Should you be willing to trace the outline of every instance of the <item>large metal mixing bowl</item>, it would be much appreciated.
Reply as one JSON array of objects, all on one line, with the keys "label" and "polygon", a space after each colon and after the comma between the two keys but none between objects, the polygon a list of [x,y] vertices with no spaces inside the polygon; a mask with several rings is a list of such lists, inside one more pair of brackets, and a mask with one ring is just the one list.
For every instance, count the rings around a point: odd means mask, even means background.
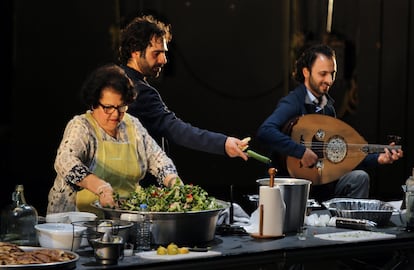
[{"label": "large metal mixing bowl", "polygon": [[152,245],[167,245],[171,243],[174,243],[178,245],[187,245],[191,246],[204,244],[214,239],[217,220],[220,212],[226,210],[230,205],[227,201],[216,200],[221,207],[219,209],[188,212],[148,212],[132,211],[116,209],[103,208],[98,205],[100,204],[93,204],[93,206],[104,212],[105,218],[112,219],[120,219],[121,214],[126,213],[145,215],[148,215],[152,222],[151,226],[152,240]]}]

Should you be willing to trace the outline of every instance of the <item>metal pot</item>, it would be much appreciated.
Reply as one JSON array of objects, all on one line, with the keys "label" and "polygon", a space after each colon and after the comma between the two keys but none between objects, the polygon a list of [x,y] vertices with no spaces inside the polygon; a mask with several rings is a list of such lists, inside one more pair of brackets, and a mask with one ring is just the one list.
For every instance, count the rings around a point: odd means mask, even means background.
[{"label": "metal pot", "polygon": [[[303,179],[293,178],[280,178],[274,177],[274,186],[279,186],[282,194],[283,199],[286,205],[285,220],[283,229],[284,233],[294,232],[298,232],[304,224],[304,219],[306,214],[306,210],[310,187],[311,181]],[[259,185],[264,186],[269,185],[269,178],[264,178],[256,180]]]},{"label": "metal pot", "polygon": [[187,245],[191,246],[204,244],[214,239],[217,220],[220,212],[223,211],[229,207],[229,203],[217,199],[217,201],[221,207],[220,209],[186,212],[149,212],[131,211],[115,209],[104,208],[94,205],[104,212],[105,218],[114,219],[120,219],[121,213],[128,213],[144,215],[148,215],[151,222],[152,245],[167,245],[171,243],[174,243],[178,245]]}]

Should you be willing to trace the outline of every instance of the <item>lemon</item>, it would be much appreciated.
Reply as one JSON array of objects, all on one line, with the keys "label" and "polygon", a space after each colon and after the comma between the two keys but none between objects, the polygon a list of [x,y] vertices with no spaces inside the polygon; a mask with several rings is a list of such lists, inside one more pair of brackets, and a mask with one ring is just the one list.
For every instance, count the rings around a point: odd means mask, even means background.
[{"label": "lemon", "polygon": [[180,255],[181,254],[185,254],[189,253],[189,248],[187,247],[181,247],[178,249]]},{"label": "lemon", "polygon": [[168,255],[177,255],[179,253],[179,249],[177,245],[173,243],[170,243],[167,247],[167,251]]},{"label": "lemon", "polygon": [[168,254],[167,250],[168,249],[162,246],[159,246],[157,249],[157,255],[166,255]]}]

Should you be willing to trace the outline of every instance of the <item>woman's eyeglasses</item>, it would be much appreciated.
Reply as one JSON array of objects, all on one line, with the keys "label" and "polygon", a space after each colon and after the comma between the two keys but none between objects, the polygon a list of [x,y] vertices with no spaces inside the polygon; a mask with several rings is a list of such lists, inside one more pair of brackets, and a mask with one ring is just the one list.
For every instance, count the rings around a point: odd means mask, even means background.
[{"label": "woman's eyeglasses", "polygon": [[112,106],[114,105],[104,105],[99,102],[98,103],[103,109],[106,114],[112,114],[116,109],[118,112],[119,113],[123,113],[127,111],[128,109],[128,105]]}]

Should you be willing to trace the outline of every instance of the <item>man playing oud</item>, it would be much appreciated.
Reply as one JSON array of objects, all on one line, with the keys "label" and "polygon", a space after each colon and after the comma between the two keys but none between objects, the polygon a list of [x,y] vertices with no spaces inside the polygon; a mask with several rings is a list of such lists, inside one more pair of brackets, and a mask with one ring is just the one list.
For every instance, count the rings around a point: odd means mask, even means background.
[{"label": "man playing oud", "polygon": [[[259,128],[257,138],[262,142],[267,145],[272,153],[272,161],[277,162],[280,156],[289,156],[298,159],[298,166],[305,168],[311,168],[315,166],[319,158],[317,154],[305,145],[294,140],[285,132],[284,128],[289,121],[297,117],[309,114],[321,114],[336,117],[335,109],[333,105],[334,101],[328,94],[330,88],[334,83],[337,70],[335,51],[327,45],[317,44],[304,51],[301,56],[297,59],[293,78],[301,84],[280,100],[275,110],[262,124]],[[381,164],[390,164],[403,156],[403,151],[397,147],[392,147],[396,143],[391,143],[391,147],[382,149],[382,153],[375,153],[367,154],[357,167],[336,179],[324,184],[312,185],[311,190],[311,196],[319,202],[334,198],[369,198],[369,174],[363,168],[377,166]],[[271,164],[278,169],[278,175],[289,174],[280,164]]]}]

